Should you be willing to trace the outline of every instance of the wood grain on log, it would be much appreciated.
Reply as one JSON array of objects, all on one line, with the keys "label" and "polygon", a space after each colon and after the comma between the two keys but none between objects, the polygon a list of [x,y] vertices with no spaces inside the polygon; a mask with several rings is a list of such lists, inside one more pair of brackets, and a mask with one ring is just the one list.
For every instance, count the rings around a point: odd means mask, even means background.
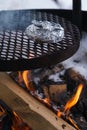
[{"label": "wood grain on log", "polygon": [[26,92],[15,83],[8,75],[9,74],[7,74],[3,72],[1,72],[0,75],[0,98],[13,110],[28,124],[29,124],[29,126],[35,130],[75,130],[75,128],[74,128],[67,123],[63,120],[62,119],[57,117],[52,111],[47,108],[41,103],[38,101],[33,97]]}]

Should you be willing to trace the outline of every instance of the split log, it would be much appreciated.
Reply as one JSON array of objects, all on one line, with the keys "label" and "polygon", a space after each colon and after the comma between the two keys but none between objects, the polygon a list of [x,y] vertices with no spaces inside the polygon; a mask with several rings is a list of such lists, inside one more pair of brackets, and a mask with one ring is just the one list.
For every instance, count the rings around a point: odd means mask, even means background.
[{"label": "split log", "polygon": [[74,130],[76,129],[71,126],[66,122],[60,118],[59,118],[51,111],[41,103],[38,101],[33,97],[26,92],[15,83],[6,73],[2,72],[0,74],[0,98],[13,110],[22,118],[24,122],[25,122],[34,130],[46,130],[44,129],[49,130]]}]

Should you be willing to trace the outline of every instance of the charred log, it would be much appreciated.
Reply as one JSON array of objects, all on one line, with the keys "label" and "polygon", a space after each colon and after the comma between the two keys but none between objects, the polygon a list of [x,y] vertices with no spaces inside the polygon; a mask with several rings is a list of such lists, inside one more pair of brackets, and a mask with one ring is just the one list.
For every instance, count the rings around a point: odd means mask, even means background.
[{"label": "charred log", "polygon": [[81,83],[85,85],[87,81],[85,80],[84,76],[83,76],[78,72],[73,69],[74,68],[70,68],[66,70],[64,75],[64,79],[65,79],[67,83],[67,87],[69,91],[73,92],[76,87],[76,85],[77,87],[79,83]]},{"label": "charred log", "polygon": [[61,64],[56,64],[58,65],[54,65],[49,67],[44,68],[41,70],[40,71],[39,76],[41,77],[41,81],[43,79],[47,79],[50,75],[58,73],[63,70],[64,70],[64,66]]}]

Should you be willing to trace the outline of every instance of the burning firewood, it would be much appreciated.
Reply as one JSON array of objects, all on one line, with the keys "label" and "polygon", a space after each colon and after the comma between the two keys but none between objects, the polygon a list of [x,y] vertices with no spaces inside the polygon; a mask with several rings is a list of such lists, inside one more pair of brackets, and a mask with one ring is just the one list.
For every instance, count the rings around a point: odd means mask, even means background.
[{"label": "burning firewood", "polygon": [[11,127],[12,123],[7,114],[4,108],[0,105],[0,130],[4,130],[2,129],[7,130],[11,130]]},{"label": "burning firewood", "polygon": [[0,98],[2,98],[6,103],[7,104],[15,111],[16,111],[17,114],[20,115],[20,116],[23,120],[25,122],[35,130],[39,130],[40,129],[45,130],[43,129],[52,130],[75,130],[75,129],[63,120],[59,118],[51,111],[42,104],[39,102],[28,93],[26,92],[15,83],[8,75],[4,73],[0,73],[0,85],[1,83],[0,90]]},{"label": "burning firewood", "polygon": [[[47,67],[42,69],[40,73],[39,73],[41,81],[43,79],[45,79],[48,78],[50,75],[58,73],[64,69],[64,66],[61,64],[56,64],[58,65]],[[45,77],[46,77],[46,78],[45,78]]]},{"label": "burning firewood", "polygon": [[76,92],[72,98],[67,102],[64,108],[64,111],[62,112],[59,110],[57,114],[59,116],[57,117],[65,116],[67,120],[68,119],[71,123],[72,124],[73,124],[77,130],[80,130],[78,126],[77,126],[73,120],[73,119],[70,118],[69,113],[70,109],[75,105],[76,105],[76,104],[78,101],[83,88],[83,84],[79,84],[79,85]]},{"label": "burning firewood", "polygon": [[[35,96],[35,98],[40,99],[38,100],[50,109],[57,112],[58,110],[58,116],[63,118],[65,120],[69,122],[71,123],[69,124],[73,124],[74,127],[79,130],[79,128],[83,128],[84,126],[80,125],[81,124],[77,122],[81,122],[82,124],[84,124],[84,120],[83,122],[81,121],[83,117],[85,121],[85,128],[87,128],[87,104],[87,96],[86,92],[87,88],[87,84],[86,80],[82,75],[72,68],[70,68],[64,71],[59,71],[58,75],[56,75],[57,83],[56,81],[50,79],[49,76],[53,74],[53,68],[56,68],[54,67],[49,67],[49,69],[47,69],[47,72],[43,72],[45,71],[45,67],[43,70],[39,70],[34,73],[35,74],[37,73],[39,76],[39,82],[37,82],[36,86],[33,87],[37,87],[35,89],[35,93],[33,93],[33,96]],[[78,100],[78,93],[77,95],[74,99],[75,100],[71,100],[74,98],[70,98],[73,97],[72,95],[76,96],[75,95],[75,94],[77,90],[78,86],[80,83],[84,85],[85,87],[82,89],[81,96],[80,95]],[[28,77],[29,76],[29,72],[27,71],[25,71],[26,76],[24,77]],[[68,103],[70,104],[69,107],[70,108],[66,107]],[[77,119],[77,114],[81,117]],[[22,79],[23,77],[23,71],[22,74]],[[57,76],[61,76],[60,78],[58,77]],[[74,105],[73,107],[73,103],[74,101]],[[25,81],[24,79],[23,82]],[[29,82],[28,80],[27,83]],[[27,85],[26,82],[25,84]],[[54,74],[53,76],[55,76]],[[49,70],[51,71],[48,71]],[[47,73],[48,72],[50,73]],[[31,78],[30,79],[31,81]],[[60,79],[61,77],[61,80]]]},{"label": "burning firewood", "polygon": [[86,79],[83,77],[85,76],[83,76],[78,72],[73,69],[74,68],[70,68],[66,70],[64,76],[65,81],[66,79],[68,90],[73,92],[76,87],[79,83],[85,84],[86,85],[87,83]]},{"label": "burning firewood", "polygon": [[33,130],[28,126],[30,125],[26,125],[28,124],[24,122],[20,117],[20,116],[17,115],[15,111],[11,111],[13,110],[6,104],[4,103],[6,102],[2,102],[4,101],[0,99],[0,130]]},{"label": "burning firewood", "polygon": [[28,123],[23,122],[23,121],[13,110],[13,114],[14,116],[12,120],[13,122],[12,126],[12,130],[33,130],[26,124]]}]

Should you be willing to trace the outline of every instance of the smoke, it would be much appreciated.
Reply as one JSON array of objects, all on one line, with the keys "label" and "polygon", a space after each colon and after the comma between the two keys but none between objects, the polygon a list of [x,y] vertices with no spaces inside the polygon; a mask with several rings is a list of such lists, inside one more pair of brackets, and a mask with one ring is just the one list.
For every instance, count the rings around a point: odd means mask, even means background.
[{"label": "smoke", "polygon": [[25,30],[26,28],[29,24],[31,20],[31,16],[29,15],[31,15],[31,11],[26,10],[28,11],[22,10],[13,10],[9,11],[1,11],[0,14],[0,30]]}]

